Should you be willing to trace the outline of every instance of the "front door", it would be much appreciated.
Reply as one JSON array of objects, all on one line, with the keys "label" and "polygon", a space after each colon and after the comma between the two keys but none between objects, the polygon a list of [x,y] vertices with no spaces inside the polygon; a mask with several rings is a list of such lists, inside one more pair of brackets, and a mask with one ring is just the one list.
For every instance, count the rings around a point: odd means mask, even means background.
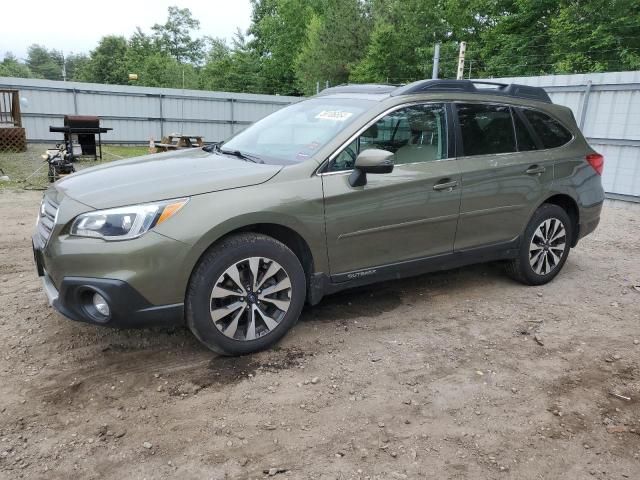
[{"label": "front door", "polygon": [[[450,147],[445,105],[430,103],[398,108],[373,124],[332,159],[326,172],[322,175],[328,252],[332,279],[337,281],[355,278],[372,268],[452,252],[460,201],[460,177],[455,159]],[[394,152],[394,171],[388,174],[367,174],[367,184],[361,187],[351,187],[348,180],[357,155],[366,148],[379,148]]]}]

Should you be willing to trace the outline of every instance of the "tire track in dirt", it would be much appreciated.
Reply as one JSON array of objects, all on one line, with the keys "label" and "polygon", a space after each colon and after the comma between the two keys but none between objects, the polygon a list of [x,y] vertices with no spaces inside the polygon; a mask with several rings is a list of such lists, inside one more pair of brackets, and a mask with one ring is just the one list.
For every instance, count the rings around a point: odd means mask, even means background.
[{"label": "tire track in dirt", "polygon": [[[77,400],[84,398],[83,393],[93,394],[94,387],[112,383],[121,378],[126,378],[127,382],[139,386],[150,385],[158,374],[166,379],[174,379],[192,382],[201,388],[222,387],[240,381],[259,369],[273,371],[283,370],[297,365],[300,359],[310,354],[296,349],[280,349],[252,356],[235,358],[219,356],[206,350],[187,352],[173,348],[154,348],[130,352],[107,345],[95,360],[84,363],[82,367],[56,373],[50,373],[44,378],[39,379],[38,385],[26,391],[26,397],[42,398],[47,402],[57,404],[73,393]],[[112,353],[107,352],[113,349]]]}]

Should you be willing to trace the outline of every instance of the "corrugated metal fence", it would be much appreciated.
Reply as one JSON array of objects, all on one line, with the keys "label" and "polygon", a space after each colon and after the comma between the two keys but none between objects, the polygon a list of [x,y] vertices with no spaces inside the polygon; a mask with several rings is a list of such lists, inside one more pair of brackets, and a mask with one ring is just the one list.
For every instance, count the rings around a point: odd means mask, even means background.
[{"label": "corrugated metal fence", "polygon": [[508,83],[518,83],[544,87],[554,102],[571,108],[585,136],[593,147],[605,156],[605,167],[603,177],[603,186],[610,197],[636,201],[640,201],[640,71],[591,74],[543,76],[537,77],[514,77],[491,80]]},{"label": "corrugated metal fence", "polygon": [[[222,140],[259,119],[301,98],[262,95],[106,85],[0,77],[0,87],[18,88],[29,103],[23,110],[23,121],[29,141],[56,141],[60,137],[48,132],[49,125],[62,125],[62,116],[66,114],[99,115],[103,120],[103,126],[114,128],[102,139],[114,143],[145,143],[152,137],[158,141],[164,134],[176,132],[203,135],[208,142]],[[492,80],[509,83],[519,83],[544,87],[555,103],[571,107],[583,131],[593,147],[605,155],[606,159],[603,181],[606,190],[612,197],[640,201],[640,72],[619,72],[615,73],[504,78]]]},{"label": "corrugated metal fence", "polygon": [[225,139],[263,117],[289,104],[301,100],[294,97],[156,88],[123,86],[0,77],[0,88],[6,87],[20,89],[20,96],[27,100],[22,109],[23,125],[26,129],[28,142],[51,142],[60,139],[60,134],[49,133],[49,125],[63,126],[63,115],[98,115],[102,118],[101,126],[114,128],[103,136],[103,142],[116,143],[147,143],[151,137],[159,141],[163,135],[175,132],[204,136],[205,141],[217,141]]}]

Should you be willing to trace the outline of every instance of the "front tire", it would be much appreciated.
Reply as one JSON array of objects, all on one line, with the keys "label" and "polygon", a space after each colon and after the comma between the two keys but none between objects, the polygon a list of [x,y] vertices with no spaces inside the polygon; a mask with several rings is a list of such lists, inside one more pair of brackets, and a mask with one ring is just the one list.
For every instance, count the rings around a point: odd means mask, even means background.
[{"label": "front tire", "polygon": [[554,204],[543,204],[533,215],[523,234],[518,257],[507,264],[507,272],[513,278],[527,285],[541,285],[550,282],[560,272],[569,254],[573,232],[571,219],[565,210]]},{"label": "front tire", "polygon": [[196,337],[211,350],[224,355],[240,355],[252,353],[268,348],[278,342],[297,321],[302,310],[306,296],[306,285],[305,274],[299,259],[286,245],[266,235],[251,233],[243,233],[226,238],[206,252],[194,271],[190,280],[185,303],[187,324]]}]

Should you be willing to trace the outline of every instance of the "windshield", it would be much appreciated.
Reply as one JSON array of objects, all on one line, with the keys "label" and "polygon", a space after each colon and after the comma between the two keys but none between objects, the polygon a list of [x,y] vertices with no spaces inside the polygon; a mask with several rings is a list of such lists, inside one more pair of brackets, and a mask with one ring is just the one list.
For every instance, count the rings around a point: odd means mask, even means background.
[{"label": "windshield", "polygon": [[316,98],[297,103],[283,108],[252,125],[222,145],[222,152],[233,152],[257,159],[261,162],[273,164],[290,164],[305,161],[376,102],[368,100],[321,98]]}]

